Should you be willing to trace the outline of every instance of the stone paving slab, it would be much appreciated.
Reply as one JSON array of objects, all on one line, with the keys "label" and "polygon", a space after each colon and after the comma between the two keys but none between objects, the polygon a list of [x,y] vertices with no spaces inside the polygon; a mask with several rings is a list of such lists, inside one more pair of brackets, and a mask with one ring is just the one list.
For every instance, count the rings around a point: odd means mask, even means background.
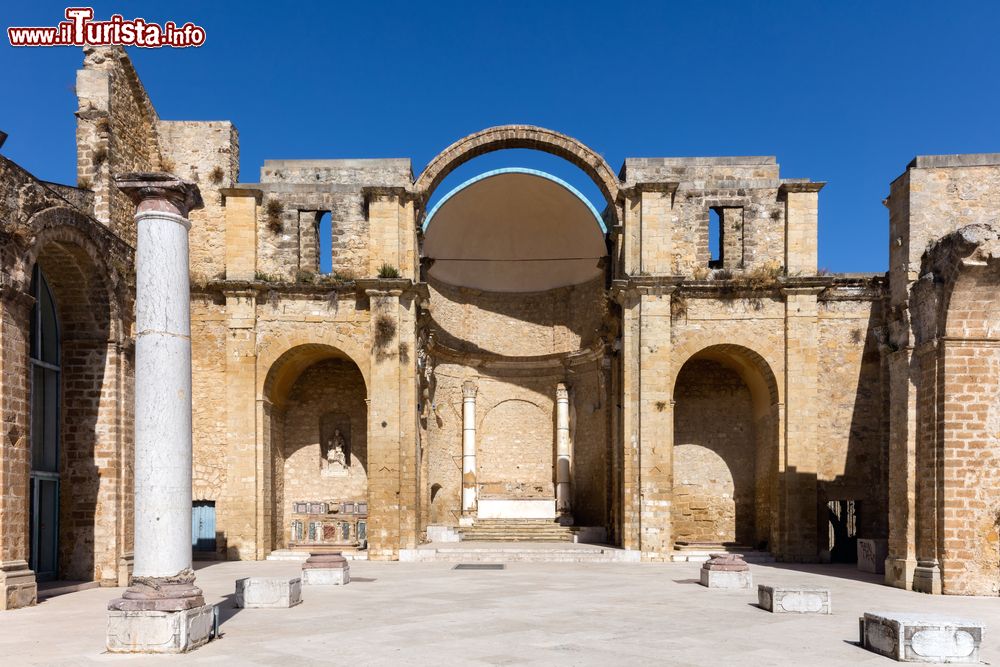
[{"label": "stone paving slab", "polygon": [[985,662],[1000,663],[1000,629],[1000,600],[926,595],[878,585],[876,576],[860,574],[851,566],[750,565],[755,580],[766,585],[824,587],[838,600],[833,615],[766,614],[757,607],[757,591],[712,591],[698,585],[699,563],[650,563],[509,563],[504,571],[454,571],[449,563],[352,562],[352,586],[304,590],[302,604],[277,614],[272,610],[236,609],[232,600],[235,580],[247,576],[299,576],[299,563],[266,561],[205,563],[196,572],[207,602],[222,603],[222,637],[186,656],[117,656],[104,653],[105,607],[122,589],[92,589],[53,598],[33,608],[0,613],[0,657],[3,665],[159,664],[164,662],[197,665],[304,665],[339,664],[378,665],[620,665],[890,665],[892,661],[858,647],[858,617],[870,609],[969,616],[987,624],[981,657]]}]

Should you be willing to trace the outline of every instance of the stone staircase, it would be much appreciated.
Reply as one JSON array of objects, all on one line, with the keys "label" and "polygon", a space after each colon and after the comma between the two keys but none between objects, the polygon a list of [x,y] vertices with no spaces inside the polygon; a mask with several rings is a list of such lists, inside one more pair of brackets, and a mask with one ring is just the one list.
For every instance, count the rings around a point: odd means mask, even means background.
[{"label": "stone staircase", "polygon": [[606,546],[564,542],[464,542],[426,544],[414,549],[400,550],[400,560],[406,562],[467,563],[598,563],[639,562],[639,553]]},{"label": "stone staircase", "polygon": [[543,519],[477,519],[473,526],[461,527],[458,531],[463,542],[573,542],[573,531],[571,527],[561,525],[554,521]]},{"label": "stone staircase", "polygon": [[708,560],[713,553],[733,553],[742,554],[746,563],[771,563],[776,561],[769,552],[759,551],[751,547],[727,544],[716,544],[689,542],[691,543],[679,542],[675,545],[670,557],[671,562],[703,562]]}]

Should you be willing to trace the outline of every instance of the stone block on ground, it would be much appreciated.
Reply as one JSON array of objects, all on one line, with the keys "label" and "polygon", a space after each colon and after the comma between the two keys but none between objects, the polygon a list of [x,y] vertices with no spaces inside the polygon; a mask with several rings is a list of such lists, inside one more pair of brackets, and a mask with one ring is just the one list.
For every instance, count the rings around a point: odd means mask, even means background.
[{"label": "stone block on ground", "polygon": [[180,611],[131,611],[109,610],[106,645],[109,652],[116,653],[185,653],[210,641],[214,625],[214,605],[204,605]]},{"label": "stone block on ground", "polygon": [[758,588],[758,603],[762,609],[775,613],[826,614],[832,614],[830,590],[824,588],[771,586],[760,584]]},{"label": "stone block on ground", "polygon": [[980,621],[935,614],[888,612],[868,612],[860,619],[861,645],[871,651],[898,661],[932,663],[970,663],[979,662],[979,651],[985,627]]},{"label": "stone block on ground", "polygon": [[246,608],[286,608],[294,606],[302,602],[301,591],[302,582],[300,577],[249,577],[236,580],[235,594],[237,607]]},{"label": "stone block on ground", "polygon": [[857,539],[857,567],[859,571],[881,574],[885,572],[885,562],[888,555],[888,539]]},{"label": "stone block on ground", "polygon": [[704,563],[700,572],[700,583],[704,586],[711,588],[730,589],[752,589],[752,577],[747,564],[742,558],[742,554],[718,553],[713,553],[710,559]]},{"label": "stone block on ground", "polygon": [[302,585],[345,585],[350,583],[350,570],[348,561],[338,552],[319,554],[311,554],[302,566]]}]

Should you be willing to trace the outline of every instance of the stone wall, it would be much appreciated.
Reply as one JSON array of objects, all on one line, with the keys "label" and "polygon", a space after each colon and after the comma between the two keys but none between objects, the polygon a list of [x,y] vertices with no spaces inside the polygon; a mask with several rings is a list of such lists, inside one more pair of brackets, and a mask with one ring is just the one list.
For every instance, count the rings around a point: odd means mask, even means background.
[{"label": "stone wall", "polygon": [[779,188],[785,181],[779,179],[778,165],[773,157],[722,157],[718,158],[627,158],[620,176],[628,184],[675,184],[663,212],[650,209],[643,199],[641,218],[634,219],[633,225],[642,225],[642,238],[655,241],[642,247],[642,264],[631,269],[635,273],[687,275],[702,275],[709,267],[709,215],[712,208],[725,212],[724,267],[730,269],[751,269],[772,260],[784,264],[785,248],[785,207],[779,196]]},{"label": "stone wall", "polygon": [[755,544],[756,440],[750,391],[737,372],[712,360],[691,360],[680,371],[675,385],[674,474],[673,528],[675,541]]},{"label": "stone wall", "polygon": [[191,301],[192,364],[192,404],[193,466],[192,483],[193,499],[219,501],[223,496],[228,474],[227,465],[227,434],[225,390],[226,382],[226,339],[227,335],[225,302],[214,293],[194,292]]},{"label": "stone wall", "polygon": [[429,282],[430,294],[428,311],[437,340],[444,345],[461,351],[525,357],[572,352],[593,345],[598,340],[607,310],[603,276],[591,282],[539,292],[509,294],[456,287],[434,281]]},{"label": "stone wall", "polygon": [[113,175],[138,171],[172,171],[175,165],[162,161],[157,133],[158,117],[146,91],[124,49],[120,47],[87,47],[85,51],[84,67],[77,72],[76,93],[78,98],[77,123],[77,176],[80,187],[93,190],[93,216],[106,224],[121,238],[131,245],[135,243],[134,206],[113,184]]},{"label": "stone wall", "polygon": [[402,188],[409,184],[411,179],[409,159],[386,159],[382,160],[267,160],[261,170],[260,183],[248,187],[259,187],[264,193],[258,219],[258,273],[287,280],[308,279],[319,272],[319,255],[313,250],[317,233],[315,224],[323,212],[331,212],[333,274],[348,278],[369,277],[369,216],[364,189],[373,187]]},{"label": "stone wall", "polygon": [[239,180],[239,153],[238,134],[233,124],[227,121],[210,122],[170,121],[159,120],[156,127],[163,158],[171,168],[171,172],[198,185],[205,206],[190,213],[191,229],[189,236],[190,252],[190,270],[196,281],[202,282],[206,279],[225,277],[225,212],[223,198],[220,190],[230,187]]}]

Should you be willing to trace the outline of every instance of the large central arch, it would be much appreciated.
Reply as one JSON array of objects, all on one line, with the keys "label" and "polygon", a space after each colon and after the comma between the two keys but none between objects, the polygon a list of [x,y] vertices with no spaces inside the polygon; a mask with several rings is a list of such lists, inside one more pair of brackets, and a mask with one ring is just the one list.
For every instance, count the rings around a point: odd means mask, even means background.
[{"label": "large central arch", "polygon": [[598,187],[613,210],[618,199],[620,184],[614,172],[601,156],[583,143],[571,137],[542,127],[527,125],[505,125],[488,128],[469,135],[453,143],[432,159],[415,182],[415,189],[426,201],[439,184],[454,170],[463,164],[477,157],[492,152],[509,149],[531,149],[551,154],[569,161],[585,172]]}]

